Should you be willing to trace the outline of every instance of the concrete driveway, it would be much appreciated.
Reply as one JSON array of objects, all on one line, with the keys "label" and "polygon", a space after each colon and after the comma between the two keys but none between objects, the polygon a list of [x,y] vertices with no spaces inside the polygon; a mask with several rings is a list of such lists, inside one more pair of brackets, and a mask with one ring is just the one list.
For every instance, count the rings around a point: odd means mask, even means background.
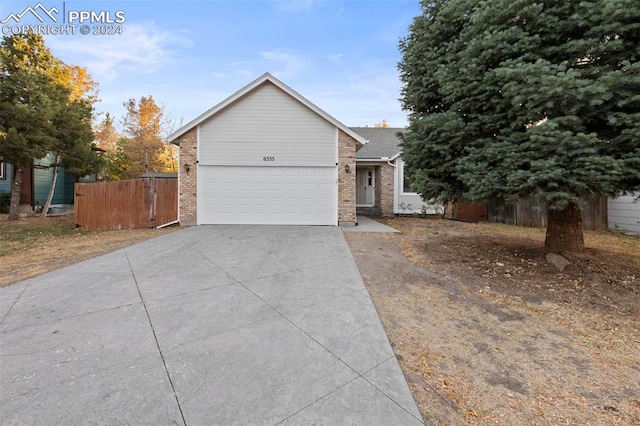
[{"label": "concrete driveway", "polygon": [[341,232],[338,227],[203,226],[188,228],[5,288],[0,288],[0,422],[4,424],[185,424],[192,425],[235,424],[362,424],[411,425],[423,422]]}]

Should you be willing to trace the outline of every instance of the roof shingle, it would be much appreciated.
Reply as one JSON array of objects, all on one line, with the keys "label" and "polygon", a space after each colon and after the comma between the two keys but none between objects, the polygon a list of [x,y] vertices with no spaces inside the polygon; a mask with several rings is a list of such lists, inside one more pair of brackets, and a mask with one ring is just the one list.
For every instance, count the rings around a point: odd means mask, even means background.
[{"label": "roof shingle", "polygon": [[350,129],[354,131],[370,141],[356,152],[356,159],[374,159],[391,158],[400,153],[402,149],[400,145],[401,141],[397,134],[406,131],[406,128],[390,128],[368,127],[351,127]]}]

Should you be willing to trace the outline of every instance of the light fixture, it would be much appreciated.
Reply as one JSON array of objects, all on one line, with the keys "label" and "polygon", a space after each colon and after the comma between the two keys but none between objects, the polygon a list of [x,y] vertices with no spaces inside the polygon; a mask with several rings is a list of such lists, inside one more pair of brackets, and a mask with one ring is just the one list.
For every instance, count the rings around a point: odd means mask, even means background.
[{"label": "light fixture", "polygon": [[187,163],[185,163],[184,166],[183,166],[187,174],[189,173],[190,169],[190,165]]},{"label": "light fixture", "polygon": [[346,173],[350,173],[351,172],[351,168],[349,164],[346,164],[345,167],[345,171]]}]

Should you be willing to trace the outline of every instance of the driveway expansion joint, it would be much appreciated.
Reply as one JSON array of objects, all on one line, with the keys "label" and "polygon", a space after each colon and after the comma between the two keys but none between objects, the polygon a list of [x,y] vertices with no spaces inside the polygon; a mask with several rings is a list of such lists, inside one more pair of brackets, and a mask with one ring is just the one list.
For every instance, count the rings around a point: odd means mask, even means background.
[{"label": "driveway expansion joint", "polygon": [[124,253],[128,263],[138,293],[152,332],[154,340],[169,382],[179,411],[184,425],[187,426],[187,425],[183,411],[177,392],[167,366],[166,361],[158,340],[156,332],[145,301],[140,289],[137,278],[125,249]]}]

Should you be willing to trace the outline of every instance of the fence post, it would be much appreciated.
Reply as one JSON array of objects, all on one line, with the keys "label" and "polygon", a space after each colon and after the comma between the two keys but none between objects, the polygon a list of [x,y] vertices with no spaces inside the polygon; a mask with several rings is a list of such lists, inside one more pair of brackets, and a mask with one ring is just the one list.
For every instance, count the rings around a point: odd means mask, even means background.
[{"label": "fence post", "polygon": [[154,179],[152,178],[144,178],[145,186],[145,198],[144,200],[145,210],[147,213],[147,227],[151,228],[155,227],[154,195],[155,192],[153,183]]}]

